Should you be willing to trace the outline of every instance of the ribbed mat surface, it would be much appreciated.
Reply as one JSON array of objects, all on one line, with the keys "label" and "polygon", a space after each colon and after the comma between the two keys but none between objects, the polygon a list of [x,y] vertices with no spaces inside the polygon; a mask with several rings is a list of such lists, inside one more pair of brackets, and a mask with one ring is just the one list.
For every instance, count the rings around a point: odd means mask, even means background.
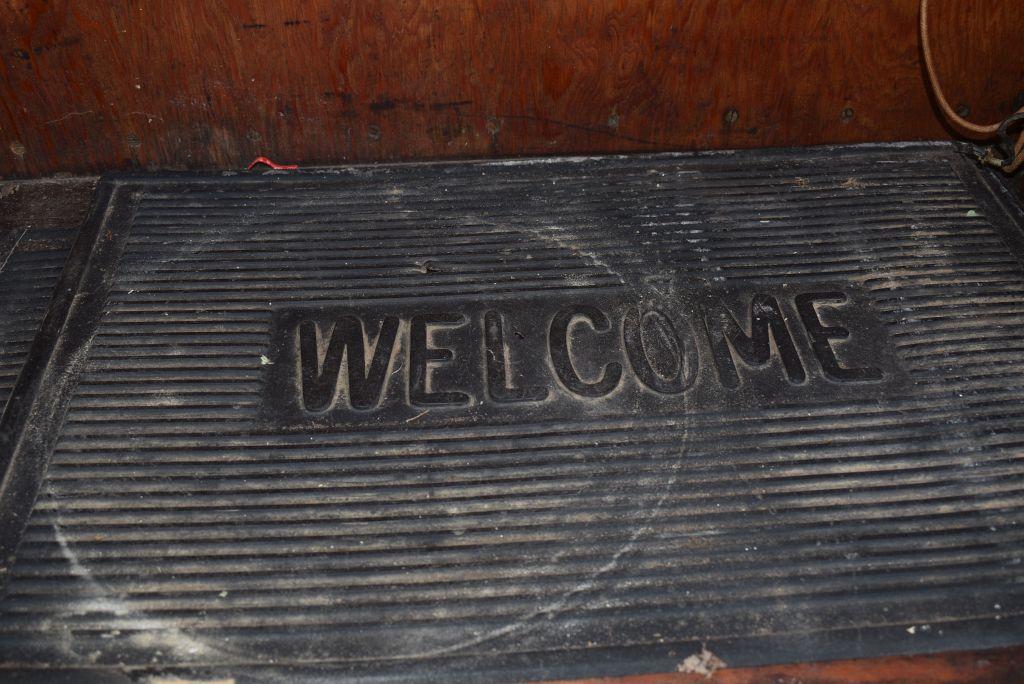
[{"label": "ribbed mat surface", "polygon": [[[484,680],[670,670],[705,645],[730,665],[990,646],[1020,641],[1024,594],[1024,276],[1019,255],[1020,229],[995,188],[949,145],[921,145],[795,151],[395,166],[290,174],[110,178],[114,196],[89,266],[110,278],[101,313],[70,315],[88,353],[67,382],[77,382],[0,608],[0,661],[22,664],[291,679],[323,673]],[[9,267],[18,291],[35,292],[37,275]]]},{"label": "ribbed mat surface", "polygon": [[46,229],[27,231],[22,230],[0,233],[0,412],[1,414],[50,300],[74,237],[74,231],[69,229]]}]

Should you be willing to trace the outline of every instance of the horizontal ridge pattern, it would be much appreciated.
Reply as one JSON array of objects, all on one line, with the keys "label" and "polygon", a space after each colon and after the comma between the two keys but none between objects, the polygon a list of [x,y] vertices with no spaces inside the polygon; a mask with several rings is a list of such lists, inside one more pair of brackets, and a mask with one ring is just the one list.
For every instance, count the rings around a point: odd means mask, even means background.
[{"label": "horizontal ridge pattern", "polygon": [[[992,618],[1024,613],[1024,272],[990,203],[961,178],[952,148],[935,146],[792,153],[614,158],[546,163],[398,166],[284,182],[222,179],[144,185],[124,254],[0,610],[0,654],[86,654],[91,663],[202,663],[419,658],[621,646],[707,638]],[[694,406],[674,417],[654,415],[301,433],[274,432],[260,423],[261,364],[275,307],[291,304],[356,305],[513,299],[575,293],[614,293],[664,277],[719,284],[782,287],[825,282],[852,283],[867,292],[907,380],[906,392],[883,400],[832,400],[735,409]],[[37,253],[0,271],[16,284],[0,324],[0,401],[35,324],[28,314],[62,259]],[[62,637],[44,636],[59,623]]]},{"label": "horizontal ridge pattern", "polygon": [[72,231],[55,229],[41,230],[36,229],[24,234],[5,263],[0,262],[0,416],[3,411],[51,298],[70,248]]}]

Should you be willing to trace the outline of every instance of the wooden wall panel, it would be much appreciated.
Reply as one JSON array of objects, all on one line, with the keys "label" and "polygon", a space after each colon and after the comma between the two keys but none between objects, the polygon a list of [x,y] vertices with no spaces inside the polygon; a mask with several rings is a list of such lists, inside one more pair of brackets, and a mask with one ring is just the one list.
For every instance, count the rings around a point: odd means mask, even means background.
[{"label": "wooden wall panel", "polygon": [[[917,40],[917,0],[210,0],[0,0],[0,176],[100,171],[112,168],[234,168],[260,154],[303,164],[473,156],[766,146],[945,137],[923,83]],[[1024,25],[1024,4],[1018,0],[932,0],[937,59],[954,103],[969,105],[975,118],[989,120],[1007,114],[1024,83],[1019,27]]]}]

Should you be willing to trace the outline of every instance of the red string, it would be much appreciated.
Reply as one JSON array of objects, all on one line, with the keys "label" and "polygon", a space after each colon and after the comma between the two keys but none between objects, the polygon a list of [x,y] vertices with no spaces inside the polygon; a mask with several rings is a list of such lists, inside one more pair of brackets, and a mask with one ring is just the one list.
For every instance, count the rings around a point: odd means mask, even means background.
[{"label": "red string", "polygon": [[279,170],[295,170],[299,168],[297,164],[279,164],[264,156],[258,156],[248,165],[247,170],[250,170],[260,164],[266,165],[272,169]]}]

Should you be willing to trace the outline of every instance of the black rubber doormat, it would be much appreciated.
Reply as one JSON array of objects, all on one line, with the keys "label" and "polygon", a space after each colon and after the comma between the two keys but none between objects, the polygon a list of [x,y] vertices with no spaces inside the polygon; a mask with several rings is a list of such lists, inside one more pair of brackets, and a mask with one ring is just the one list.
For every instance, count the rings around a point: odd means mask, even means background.
[{"label": "black rubber doormat", "polygon": [[74,230],[49,228],[38,230],[24,230],[0,231],[0,413],[2,413],[44,315],[74,238]]},{"label": "black rubber doormat", "polygon": [[253,680],[332,676],[495,681],[674,670],[705,647],[728,666],[998,646],[1022,640],[1024,581],[1024,279],[1020,214],[999,186],[950,145],[902,145],[700,155],[668,155],[388,166],[288,173],[108,177],[67,268],[3,420],[7,473],[2,527],[7,554],[21,537],[0,608],[0,661],[41,677],[44,668],[75,668],[107,677],[170,673]]}]

